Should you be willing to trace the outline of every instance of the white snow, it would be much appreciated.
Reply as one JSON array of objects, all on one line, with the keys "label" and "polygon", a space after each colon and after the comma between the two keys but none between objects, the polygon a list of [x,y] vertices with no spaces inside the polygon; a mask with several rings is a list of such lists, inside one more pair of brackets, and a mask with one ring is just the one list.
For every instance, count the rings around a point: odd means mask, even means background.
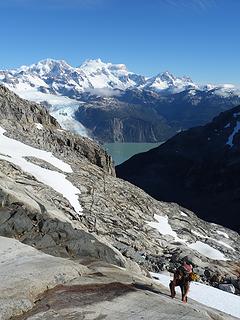
[{"label": "white snow", "polygon": [[[176,77],[167,71],[152,77],[142,76],[129,71],[124,64],[115,64],[102,62],[100,59],[90,60],[86,60],[80,67],[74,68],[63,60],[45,59],[29,66],[23,66],[19,68],[10,70],[0,70],[0,80],[11,89],[23,93],[25,90],[25,95],[33,90],[40,92],[44,88],[46,91],[54,89],[56,93],[61,93],[62,89],[73,90],[80,93],[88,91],[91,89],[117,89],[124,90],[131,87],[140,88],[149,88],[160,92],[165,90],[175,93],[191,89],[190,93],[193,97],[197,92],[194,90],[210,91],[214,94],[228,97],[234,94],[240,95],[240,91],[238,87],[230,84],[216,85],[201,85],[195,84],[189,77]],[[49,85],[49,79],[54,81]]]},{"label": "white snow", "polygon": [[217,230],[216,232],[220,235],[224,236],[225,238],[229,238],[228,234],[224,232]]},{"label": "white snow", "polygon": [[[211,259],[218,260],[224,260],[224,261],[228,260],[223,253],[207,244],[200,241],[196,241],[195,243],[189,243],[184,239],[180,239],[175,231],[173,231],[171,226],[168,221],[168,217],[166,216],[162,216],[155,214],[154,217],[157,221],[158,222],[146,222],[149,226],[158,230],[160,234],[165,235],[169,235],[173,237],[175,241],[178,241],[184,243],[190,248],[197,251],[201,254]],[[209,237],[208,237],[197,231],[193,230],[191,230],[192,233],[201,238],[208,239],[216,242],[223,246],[235,251],[236,250],[229,245],[222,241]]]},{"label": "white snow", "polygon": [[78,200],[78,196],[80,193],[79,189],[74,186],[71,182],[67,180],[65,175],[56,171],[51,170],[43,168],[26,160],[24,157],[34,157],[45,161],[49,163],[57,168],[63,172],[68,173],[72,172],[71,166],[53,156],[51,152],[47,152],[39,149],[34,148],[18,141],[7,137],[4,134],[5,130],[0,126],[0,151],[1,149],[0,159],[7,161],[19,166],[22,170],[28,173],[33,175],[37,180],[49,186],[55,190],[63,195],[70,203],[73,207],[75,211],[79,214],[82,210],[81,206]]},{"label": "white snow", "polygon": [[53,105],[65,105],[76,104],[77,102],[76,100],[63,96],[52,94],[40,92],[37,88],[32,88],[28,86],[24,87],[25,88],[17,86],[16,88],[6,85],[9,89],[13,91],[22,98],[31,101],[39,103],[46,101],[50,104]]},{"label": "white snow", "polygon": [[[223,246],[227,247],[227,248],[232,250],[235,251],[235,249],[230,246],[230,245],[220,240],[218,240],[214,238],[206,236],[202,234],[197,231],[193,230],[190,231],[197,236],[205,239],[209,239],[210,240],[218,243]],[[222,233],[220,233],[217,231],[220,235]]]},{"label": "white snow", "polygon": [[219,244],[224,246],[234,251],[236,250],[229,245],[222,241],[211,238],[212,240],[219,243]]},{"label": "white snow", "polygon": [[147,224],[153,228],[157,229],[160,233],[160,234],[165,235],[169,235],[173,237],[176,241],[185,242],[187,241],[179,238],[176,232],[172,230],[172,228],[168,222],[168,217],[166,216],[162,216],[155,214],[154,217],[158,222],[147,222]]},{"label": "white snow", "polygon": [[39,123],[35,123],[36,128],[40,130],[43,130],[43,125]]},{"label": "white snow", "polygon": [[199,88],[198,85],[194,84],[192,80],[190,78],[186,77],[176,77],[167,71],[166,71],[154,77],[152,77],[146,80],[146,83],[145,83],[139,87],[142,88],[149,88],[156,91],[160,92],[165,90],[166,91],[167,90],[173,93],[177,93],[185,90],[190,88],[194,90]]},{"label": "white snow", "polygon": [[185,217],[188,217],[187,214],[183,213],[185,212],[180,211],[180,214]]},{"label": "white snow", "polygon": [[240,121],[237,121],[236,125],[232,133],[229,137],[226,143],[228,145],[231,147],[233,146],[233,139],[236,133],[238,133],[238,132],[240,129]]},{"label": "white snow", "polygon": [[[171,226],[168,221],[168,217],[166,216],[162,216],[155,214],[154,217],[157,221],[158,222],[146,222],[149,226],[158,230],[160,234],[165,235],[169,235],[173,237],[175,241],[178,241],[184,243],[190,248],[197,251],[201,254],[209,258],[216,260],[224,260],[224,261],[228,260],[223,253],[207,244],[200,241],[197,241],[194,243],[189,244],[186,239],[180,239],[175,231],[173,231]],[[231,246],[222,241],[218,240],[205,236],[197,231],[193,230],[191,232],[197,236],[202,238],[209,239],[218,243],[230,249],[235,251]]]},{"label": "white snow", "polygon": [[195,243],[189,244],[188,245],[190,248],[197,251],[201,254],[211,259],[218,260],[222,260],[226,261],[227,259],[224,254],[219,251],[220,250],[215,249],[209,245],[200,241],[196,241]]},{"label": "white snow", "polygon": [[[240,297],[236,295],[220,290],[216,288],[199,283],[195,282],[191,282],[190,288],[189,297],[194,300],[205,305],[239,318],[240,318]],[[158,281],[163,285],[168,288],[170,280],[172,280],[172,276],[171,278],[170,275],[151,273],[152,276],[159,279]],[[178,286],[175,290],[180,294],[180,289]]]}]

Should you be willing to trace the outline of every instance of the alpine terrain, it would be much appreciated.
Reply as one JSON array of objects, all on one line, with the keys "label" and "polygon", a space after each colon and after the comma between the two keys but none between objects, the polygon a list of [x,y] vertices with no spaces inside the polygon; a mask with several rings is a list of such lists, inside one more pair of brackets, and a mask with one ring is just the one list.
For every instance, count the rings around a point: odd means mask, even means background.
[{"label": "alpine terrain", "polygon": [[50,112],[64,128],[69,129],[82,135],[94,138],[101,142],[163,142],[180,131],[195,126],[205,124],[222,111],[240,104],[240,92],[238,87],[229,84],[219,85],[199,85],[195,83],[188,77],[177,77],[168,72],[164,72],[150,78],[128,71],[124,64],[103,63],[100,59],[85,61],[81,66],[76,68],[61,60],[46,59],[29,66],[23,66],[17,69],[0,71],[0,82],[22,97],[36,102],[40,102],[48,108]]},{"label": "alpine terrain", "polygon": [[[4,86],[0,85],[0,264],[0,319],[26,319],[30,320],[65,319],[178,319],[183,316],[185,320],[235,319],[239,316],[239,258],[240,238],[238,233],[220,225],[207,222],[199,218],[191,211],[177,204],[157,201],[142,190],[126,181],[116,178],[111,159],[95,141],[64,130],[42,105],[24,100]],[[4,74],[4,81],[16,88],[27,86],[32,87],[32,91],[53,99],[63,99],[58,90],[64,90],[65,83],[57,76],[64,71],[74,96],[79,94],[72,89],[77,85],[69,80],[82,74],[81,84],[90,85],[82,70],[76,70],[62,62],[47,62],[38,72],[42,78],[33,75],[35,66]],[[237,161],[237,142],[238,108],[223,114],[207,127],[192,129],[190,137],[199,134],[199,149],[201,145],[200,131],[208,130],[207,140],[213,151],[217,143],[225,144],[226,171],[237,172],[234,165]],[[163,270],[167,275],[175,270],[186,256],[193,262],[195,271],[200,277],[200,282],[192,286],[193,290],[198,286],[200,295],[193,296],[185,306],[179,298],[172,300],[160,274]],[[126,75],[125,67],[108,66],[112,73],[119,76],[119,83],[144,85],[142,77]],[[170,146],[184,135],[189,135],[188,131],[180,134],[162,147]],[[152,278],[149,272],[155,272],[159,281]],[[184,161],[179,161],[178,168],[180,174]],[[47,81],[43,74],[51,74]],[[193,150],[191,155],[197,157],[197,153]],[[222,130],[227,133],[222,137]],[[210,161],[214,155],[209,154]]]}]

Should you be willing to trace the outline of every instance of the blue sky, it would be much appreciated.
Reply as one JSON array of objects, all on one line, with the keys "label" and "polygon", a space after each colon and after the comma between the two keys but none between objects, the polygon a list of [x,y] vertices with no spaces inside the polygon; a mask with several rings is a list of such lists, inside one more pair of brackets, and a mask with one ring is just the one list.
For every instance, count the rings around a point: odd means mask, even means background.
[{"label": "blue sky", "polygon": [[16,67],[25,64],[30,64],[46,58],[64,59],[74,66],[78,66],[86,59],[100,57],[103,61],[117,63],[125,63],[129,70],[150,76],[166,70],[178,75],[189,75],[195,81],[201,83],[211,82],[216,83],[233,83],[240,84],[240,0],[5,0],[0,0],[0,26],[1,30],[0,59],[0,69]]}]

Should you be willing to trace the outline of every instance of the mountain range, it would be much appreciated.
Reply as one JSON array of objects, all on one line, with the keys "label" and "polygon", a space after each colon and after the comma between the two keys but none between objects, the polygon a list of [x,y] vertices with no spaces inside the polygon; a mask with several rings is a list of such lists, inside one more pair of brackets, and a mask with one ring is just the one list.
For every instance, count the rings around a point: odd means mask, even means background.
[{"label": "mountain range", "polygon": [[17,69],[0,71],[0,82],[24,98],[41,103],[48,107],[52,115],[59,121],[62,126],[85,136],[90,136],[102,142],[151,142],[164,141],[178,132],[194,126],[203,124],[209,121],[220,112],[228,109],[240,103],[240,91],[238,87],[230,84],[218,85],[199,85],[195,83],[188,77],[176,77],[167,71],[152,77],[148,77],[128,71],[127,67],[123,64],[104,63],[99,59],[85,61],[81,66],[76,68],[61,60],[46,59],[29,66],[23,66]]}]

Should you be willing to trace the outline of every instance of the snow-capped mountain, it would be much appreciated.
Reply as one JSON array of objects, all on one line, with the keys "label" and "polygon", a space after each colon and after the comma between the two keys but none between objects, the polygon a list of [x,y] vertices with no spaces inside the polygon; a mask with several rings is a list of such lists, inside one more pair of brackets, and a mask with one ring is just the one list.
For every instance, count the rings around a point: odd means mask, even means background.
[{"label": "snow-capped mountain", "polygon": [[0,80],[10,88],[19,94],[24,96],[24,91],[32,91],[34,90],[46,93],[58,94],[71,97],[76,97],[80,94],[86,91],[94,93],[94,89],[99,94],[101,89],[105,90],[101,92],[104,95],[111,94],[109,90],[117,89],[124,90],[130,87],[133,87],[141,85],[145,82],[145,77],[133,73],[128,71],[125,65],[121,64],[104,63],[100,59],[94,60],[87,60],[79,67],[75,68],[71,66],[63,60],[58,60],[48,59],[29,66],[23,66],[17,69],[5,71],[0,71]]},{"label": "snow-capped mountain", "polygon": [[240,103],[240,91],[236,86],[227,84],[223,85],[199,85],[195,83],[188,77],[177,77],[167,71],[149,78],[129,71],[124,64],[103,63],[100,59],[88,60],[78,67],[73,67],[63,60],[46,59],[34,64],[10,70],[0,70],[0,82],[23,98],[44,104],[63,127],[83,135],[95,138],[104,142],[120,141],[133,142],[149,142],[164,141],[180,130],[205,123],[210,120],[221,111],[226,110]]},{"label": "snow-capped mountain", "polygon": [[[150,78],[128,71],[127,67],[123,64],[104,63],[100,59],[92,60],[87,60],[79,67],[73,67],[63,60],[46,59],[29,66],[23,66],[19,68],[10,70],[0,70],[0,81],[21,96],[26,95],[26,92],[31,92],[35,91],[45,93],[57,94],[74,98],[78,98],[84,92],[90,92],[95,94],[99,94],[103,96],[115,95],[114,90],[125,90],[131,88],[137,88],[141,90],[147,90],[171,94],[180,92],[191,89],[195,89],[205,91],[216,91],[217,93],[227,95],[235,93],[240,93],[234,85],[205,85],[201,86],[195,83],[188,77],[177,77],[167,71],[159,74]],[[31,98],[34,99],[34,94]]]},{"label": "snow-capped mountain", "polygon": [[188,77],[176,77],[167,71],[150,78],[149,78],[142,87],[142,88],[147,89],[151,91],[163,92],[172,93],[177,93],[191,88],[194,89],[199,89],[200,87],[196,84]]}]

